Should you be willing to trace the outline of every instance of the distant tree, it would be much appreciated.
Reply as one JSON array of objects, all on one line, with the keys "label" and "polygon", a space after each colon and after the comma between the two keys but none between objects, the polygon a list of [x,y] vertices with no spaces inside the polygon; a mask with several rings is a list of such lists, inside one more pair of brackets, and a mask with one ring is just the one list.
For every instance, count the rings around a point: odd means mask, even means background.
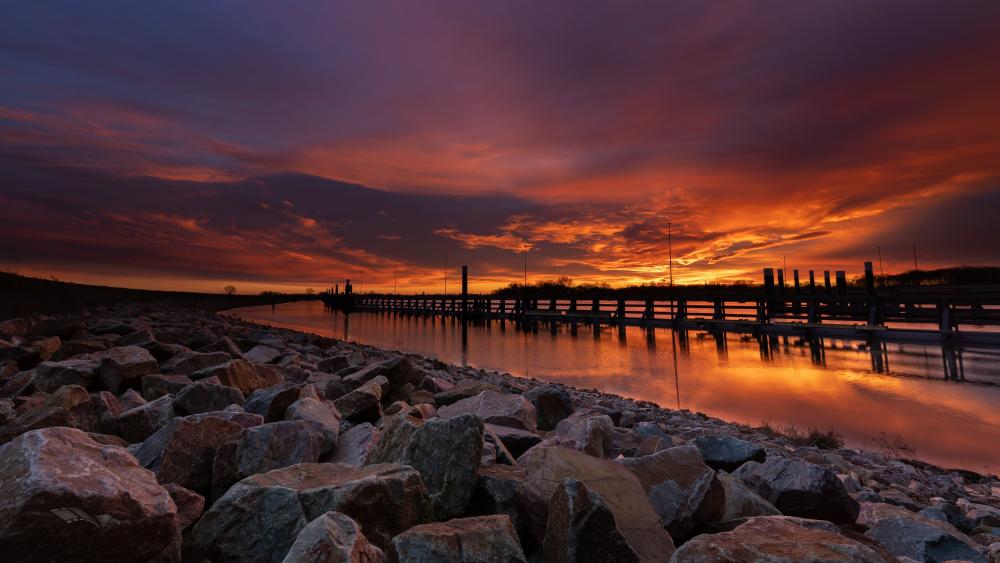
[{"label": "distant tree", "polygon": [[224,287],[224,290],[227,295],[227,306],[230,307],[232,306],[232,295],[238,292],[237,291],[236,287],[232,285],[228,285]]},{"label": "distant tree", "polygon": [[307,288],[306,293],[307,295],[311,295],[310,296],[315,294],[315,292],[313,288]]}]

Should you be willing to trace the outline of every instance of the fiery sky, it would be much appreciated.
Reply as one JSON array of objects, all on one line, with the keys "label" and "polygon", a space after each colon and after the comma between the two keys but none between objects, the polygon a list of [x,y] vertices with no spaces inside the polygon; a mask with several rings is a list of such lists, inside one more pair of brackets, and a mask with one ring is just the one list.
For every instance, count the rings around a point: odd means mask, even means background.
[{"label": "fiery sky", "polygon": [[365,289],[391,289],[396,270],[401,291],[442,290],[444,262],[469,264],[479,290],[521,279],[526,246],[529,279],[572,278],[616,284],[663,280],[667,272],[667,223],[672,223],[676,281],[755,278],[763,266],[858,270],[881,246],[886,270],[911,269],[915,239],[921,267],[996,263],[1000,252],[1000,2],[899,0],[567,2],[371,1],[177,1],[158,3],[126,1],[87,2],[0,2],[0,269],[29,274],[141,287],[211,290],[231,282],[243,292],[323,286],[364,273]]}]

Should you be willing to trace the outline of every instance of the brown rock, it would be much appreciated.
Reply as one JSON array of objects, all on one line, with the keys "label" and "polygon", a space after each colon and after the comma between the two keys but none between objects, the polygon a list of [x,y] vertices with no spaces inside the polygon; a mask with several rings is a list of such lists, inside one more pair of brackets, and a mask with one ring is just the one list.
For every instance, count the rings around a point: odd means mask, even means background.
[{"label": "brown rock", "polygon": [[117,418],[121,428],[121,436],[131,443],[137,443],[145,440],[154,433],[168,424],[176,416],[173,407],[174,396],[168,395],[124,412]]},{"label": "brown rock", "polygon": [[176,374],[189,375],[198,371],[225,363],[231,360],[230,354],[222,352],[184,352],[173,356],[161,366],[162,371],[172,374]]},{"label": "brown rock", "polygon": [[34,385],[39,391],[52,392],[64,385],[78,385],[87,387],[93,379],[100,364],[92,360],[73,359],[60,362],[43,362],[34,368],[36,376],[34,380]]},{"label": "brown rock", "polygon": [[140,386],[140,377],[154,373],[157,369],[157,361],[146,349],[135,346],[125,346],[85,355],[78,357],[81,359],[92,360],[100,362],[97,374],[107,389],[114,393],[118,392],[122,385],[135,388]]},{"label": "brown rock", "polygon": [[293,383],[286,383],[266,388],[257,390],[248,396],[243,404],[245,411],[263,415],[266,422],[276,422],[284,419],[285,412],[289,406],[300,398],[301,387]]},{"label": "brown rock", "polygon": [[517,489],[518,500],[525,509],[532,533],[539,543],[543,540],[548,516],[549,502],[556,489],[568,478],[578,479],[602,498],[615,518],[616,525],[640,561],[661,561],[674,550],[673,541],[663,528],[662,522],[651,506],[638,478],[628,470],[614,462],[593,457],[578,451],[560,447],[548,447],[540,445],[528,451],[517,462],[527,470],[527,478]]},{"label": "brown rock", "polygon": [[465,380],[449,388],[434,394],[435,402],[439,407],[452,404],[461,400],[474,397],[485,391],[502,392],[500,388],[490,383],[479,380]]},{"label": "brown rock", "polygon": [[198,380],[214,376],[224,385],[237,388],[246,396],[256,390],[273,386],[284,382],[280,373],[275,367],[261,364],[255,364],[242,360],[237,359],[192,373],[190,376],[192,380]]},{"label": "brown rock", "polygon": [[300,463],[314,463],[318,461],[322,445],[322,437],[318,430],[303,421],[282,421],[249,428],[218,447],[211,466],[212,497],[217,499],[232,485],[245,477]]},{"label": "brown rock", "polygon": [[308,523],[298,535],[283,563],[381,563],[385,560],[382,550],[370,544],[357,523],[349,517],[339,512],[329,511]]},{"label": "brown rock", "polygon": [[383,386],[388,386],[388,380],[382,376],[378,376],[334,401],[335,406],[345,419],[360,422],[373,422],[382,417],[381,402],[383,391]]},{"label": "brown rock", "polygon": [[160,483],[175,483],[191,489],[204,489],[210,486],[212,481],[213,460],[219,447],[244,433],[244,428],[239,423],[212,416],[192,416],[174,419],[133,449],[133,453],[142,466],[153,471]]},{"label": "brown rock", "polygon": [[430,503],[417,471],[405,466],[379,464],[358,468],[341,464],[321,463],[296,465],[248,477],[235,485],[210,507],[190,532],[191,558],[204,557],[220,563],[232,561],[253,562],[281,561],[305,525],[328,511],[341,512],[355,520],[373,544],[383,547],[400,532],[430,520]]},{"label": "brown rock", "polygon": [[290,405],[285,412],[285,420],[307,422],[320,432],[322,439],[321,457],[335,451],[338,442],[341,416],[332,402],[324,401],[314,397],[307,396],[299,399]]},{"label": "brown rock", "polygon": [[187,529],[199,519],[204,510],[205,502],[205,497],[175,483],[169,483],[162,486],[169,493],[177,508],[178,528],[183,531]]},{"label": "brown rock", "polygon": [[509,517],[504,515],[461,518],[416,526],[396,536],[390,545],[388,558],[390,562],[409,563],[443,561],[467,563],[527,562]]},{"label": "brown rock", "polygon": [[171,554],[179,542],[175,503],[150,472],[140,467],[132,456],[122,448],[97,444],[81,431],[68,428],[48,428],[27,433],[0,448],[0,545],[4,546],[3,557],[9,561],[97,561],[176,560],[177,553]]},{"label": "brown rock", "polygon": [[720,519],[725,505],[725,496],[723,487],[716,477],[715,472],[704,463],[698,449],[693,446],[682,446],[664,450],[648,456],[622,459],[619,463],[634,473],[647,493],[651,504],[662,520],[667,530],[673,538],[686,538],[706,523]]},{"label": "brown rock", "polygon": [[338,445],[329,461],[335,463],[340,463],[359,467],[363,465],[370,452],[379,440],[379,430],[369,423],[361,423],[340,434],[338,438]]},{"label": "brown rock", "polygon": [[611,436],[614,429],[614,424],[609,416],[592,410],[581,410],[560,421],[551,437],[559,445],[579,450],[596,457],[604,457],[611,448]]},{"label": "brown rock", "polygon": [[826,521],[810,520],[784,516],[764,516],[753,518],[729,532],[699,535],[688,541],[677,550],[671,561],[682,562],[742,563],[748,561],[767,563],[783,563],[791,561],[889,563],[888,559],[871,547],[842,535],[836,526]]},{"label": "brown rock", "polygon": [[186,414],[195,414],[222,410],[231,405],[242,405],[245,401],[243,395],[237,388],[212,383],[208,380],[203,380],[187,385],[176,394],[174,405],[175,409]]},{"label": "brown rock", "polygon": [[438,415],[442,418],[446,419],[465,414],[473,414],[479,417],[485,423],[522,429],[531,432],[536,432],[535,412],[533,405],[520,395],[499,393],[487,390],[471,398],[464,399],[438,409]]},{"label": "brown rock", "polygon": [[191,379],[184,375],[161,375],[156,374],[146,376],[142,378],[142,395],[148,402],[169,394],[175,394],[188,385],[192,383]]},{"label": "brown rock", "polygon": [[[566,479],[556,490],[550,501],[547,528],[543,546],[544,559],[548,563],[599,563],[607,561],[626,562],[638,562],[639,558],[617,527],[614,515],[600,496],[575,479]],[[661,560],[670,554],[664,553]]]}]

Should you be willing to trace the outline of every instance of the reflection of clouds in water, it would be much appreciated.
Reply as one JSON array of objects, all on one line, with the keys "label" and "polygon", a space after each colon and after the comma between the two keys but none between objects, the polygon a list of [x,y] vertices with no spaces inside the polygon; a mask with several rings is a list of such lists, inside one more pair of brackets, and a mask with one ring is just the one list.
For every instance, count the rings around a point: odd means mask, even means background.
[{"label": "reflection of clouds in water", "polygon": [[[889,374],[874,374],[869,351],[858,350],[852,342],[826,342],[824,366],[814,363],[808,344],[785,338],[770,339],[769,359],[763,360],[759,341],[728,334],[725,340],[726,359],[720,359],[717,339],[689,333],[687,339],[677,337],[677,354],[673,353],[670,330],[626,327],[623,341],[617,329],[601,328],[597,339],[592,328],[580,324],[574,337],[569,326],[558,326],[554,337],[544,325],[537,333],[518,330],[512,323],[469,324],[464,353],[460,323],[453,320],[365,313],[351,315],[351,336],[359,342],[428,355],[454,364],[465,360],[471,365],[649,400],[665,407],[676,407],[680,390],[680,407],[755,426],[764,421],[801,428],[836,429],[853,446],[875,448],[872,439],[882,432],[901,435],[923,460],[981,470],[984,464],[1000,467],[1000,454],[993,445],[1000,442],[1000,388],[943,380],[941,355],[922,345],[888,345]],[[343,315],[327,313],[317,301],[280,305],[272,318],[270,308],[244,310],[243,317],[338,337]],[[984,361],[966,362],[966,376],[971,380],[995,376],[996,365]],[[674,361],[681,377],[674,378]]]}]

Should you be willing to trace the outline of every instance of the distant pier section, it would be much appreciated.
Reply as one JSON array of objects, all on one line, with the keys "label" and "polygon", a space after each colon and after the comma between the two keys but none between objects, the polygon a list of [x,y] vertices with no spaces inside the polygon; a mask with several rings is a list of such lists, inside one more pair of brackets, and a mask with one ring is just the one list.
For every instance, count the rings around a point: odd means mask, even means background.
[{"label": "distant pier section", "polygon": [[955,286],[879,287],[870,262],[866,262],[863,283],[848,284],[846,271],[824,272],[821,282],[812,270],[802,279],[798,270],[792,270],[792,284],[787,283],[782,269],[764,268],[762,285],[722,287],[685,286],[637,288],[626,296],[607,298],[609,292],[595,291],[594,295],[540,296],[529,289],[518,297],[468,293],[468,267],[462,266],[462,294],[439,295],[353,294],[349,279],[342,293],[337,286],[323,298],[329,307],[347,311],[391,312],[410,315],[436,315],[472,319],[500,318],[528,322],[590,323],[711,330],[797,334],[807,336],[861,338],[869,340],[955,342],[1000,345],[1000,286]]}]

